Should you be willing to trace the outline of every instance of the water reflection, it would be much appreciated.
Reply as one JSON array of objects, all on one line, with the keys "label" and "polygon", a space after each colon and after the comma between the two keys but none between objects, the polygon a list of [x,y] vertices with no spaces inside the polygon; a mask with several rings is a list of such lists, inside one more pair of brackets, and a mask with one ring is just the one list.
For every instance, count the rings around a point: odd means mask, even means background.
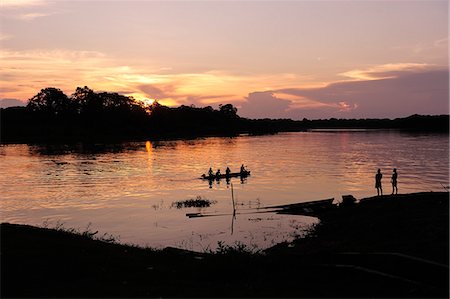
[{"label": "water reflection", "polygon": [[224,180],[226,184],[226,186],[228,189],[233,179],[234,180],[239,179],[240,184],[245,184],[247,183],[247,179],[248,177],[244,176],[246,177],[240,177],[236,178],[226,177],[222,179],[217,178],[213,179],[206,179],[205,181],[209,182],[208,183],[209,188],[211,189],[213,188],[213,184],[217,186],[218,187],[220,187],[220,183]]},{"label": "water reflection", "polygon": [[[95,230],[121,236],[123,242],[166,246],[192,239],[193,244],[200,242],[204,246],[212,246],[219,240],[230,242],[247,240],[265,247],[280,237],[294,233],[291,221],[299,220],[298,226],[309,221],[287,216],[248,215],[245,209],[306,201],[317,198],[339,198],[344,194],[351,194],[357,198],[376,195],[374,184],[374,174],[379,167],[383,173],[390,173],[394,167],[399,171],[398,186],[401,193],[424,191],[440,191],[449,184],[448,168],[449,162],[448,135],[410,134],[393,131],[351,132],[290,133],[266,136],[246,136],[234,138],[208,138],[185,141],[154,141],[113,144],[33,145],[0,145],[0,172],[5,175],[0,177],[2,221],[41,225],[45,219],[63,220],[71,227],[85,227],[90,221]],[[200,180],[200,175],[210,167],[217,170],[225,165],[237,170],[243,162],[251,166],[251,177],[218,181]],[[201,213],[220,214],[225,216],[187,219],[186,213],[199,213],[198,208],[193,207],[186,211],[171,208],[172,202],[199,196],[217,201],[214,205],[202,209]],[[235,188],[236,212],[234,218],[230,193],[231,183]],[[383,178],[383,184],[389,186],[390,175]]]},{"label": "water reflection", "polygon": [[95,156],[95,155],[107,153],[121,153],[125,151],[136,151],[141,149],[141,143],[136,143],[132,142],[126,143],[85,143],[77,142],[79,143],[59,144],[54,143],[48,144],[32,144],[28,146],[29,154],[33,155],[54,156],[71,154],[84,156],[87,155]]},{"label": "water reflection", "polygon": [[146,144],[145,144],[147,152],[148,152],[149,156],[150,157],[152,153],[152,143],[150,141],[146,141]]}]

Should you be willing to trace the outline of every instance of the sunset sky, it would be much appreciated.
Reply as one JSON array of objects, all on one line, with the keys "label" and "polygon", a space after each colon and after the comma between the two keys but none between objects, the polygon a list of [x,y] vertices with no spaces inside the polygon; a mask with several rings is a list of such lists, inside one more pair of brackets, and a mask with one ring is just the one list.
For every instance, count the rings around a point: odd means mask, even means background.
[{"label": "sunset sky", "polygon": [[449,114],[448,22],[449,10],[448,1],[179,1],[86,1],[0,0],[0,98],[3,106],[25,102],[44,87],[57,87],[69,95],[79,86],[87,86],[97,91],[110,91],[132,96],[139,100],[155,99],[168,106],[189,105],[204,106],[231,103],[238,107],[238,115],[254,118],[330,118],[403,117],[413,114]]}]

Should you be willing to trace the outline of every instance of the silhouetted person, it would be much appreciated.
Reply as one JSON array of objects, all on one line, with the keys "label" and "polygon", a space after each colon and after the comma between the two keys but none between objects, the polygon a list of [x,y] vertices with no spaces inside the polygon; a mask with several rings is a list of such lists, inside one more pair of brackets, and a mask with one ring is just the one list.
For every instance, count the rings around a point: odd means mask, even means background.
[{"label": "silhouetted person", "polygon": [[244,166],[244,164],[242,164],[240,169],[240,173],[243,174],[247,171],[246,170]]},{"label": "silhouetted person", "polygon": [[218,169],[216,173],[216,178],[219,178],[221,174],[220,171],[220,169]]},{"label": "silhouetted person", "polygon": [[208,172],[209,177],[212,177],[214,175],[213,172],[212,168],[210,167],[209,171]]},{"label": "silhouetted person", "polygon": [[226,177],[230,177],[229,176],[231,172],[230,168],[228,166],[226,169]]},{"label": "silhouetted person", "polygon": [[381,185],[382,174],[380,169],[379,168],[375,177],[375,187],[377,190],[377,195],[379,196],[381,192],[381,195],[383,195],[382,190],[382,183]]},{"label": "silhouetted person", "polygon": [[398,192],[397,183],[397,176],[398,176],[396,168],[394,168],[393,171],[392,178],[391,176],[392,190],[392,194],[394,194],[394,188],[395,190],[395,194],[399,193]]}]

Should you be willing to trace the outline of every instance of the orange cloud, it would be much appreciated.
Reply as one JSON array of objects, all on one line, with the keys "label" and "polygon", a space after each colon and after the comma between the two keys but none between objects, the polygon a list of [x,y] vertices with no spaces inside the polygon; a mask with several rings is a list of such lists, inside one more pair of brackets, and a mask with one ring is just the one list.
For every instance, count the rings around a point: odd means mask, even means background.
[{"label": "orange cloud", "polygon": [[32,6],[44,5],[46,4],[45,1],[39,0],[4,0],[0,1],[0,7],[3,8],[16,8]]},{"label": "orange cloud", "polygon": [[9,34],[5,34],[0,32],[0,41],[3,41],[11,39],[13,36]]},{"label": "orange cloud", "polygon": [[25,13],[27,14],[22,14],[17,17],[21,20],[27,21],[31,21],[35,19],[52,15],[53,14],[47,13]]},{"label": "orange cloud", "polygon": [[119,91],[126,95],[132,96],[139,100],[158,99],[162,104],[169,105],[191,104],[206,105],[241,100],[252,90],[265,90],[278,89],[296,84],[300,81],[312,83],[311,77],[289,73],[273,74],[235,74],[217,70],[213,70],[200,73],[177,73],[168,67],[144,65],[129,60],[127,65],[121,65],[119,60],[97,51],[75,51],[60,49],[54,50],[41,50],[19,51],[4,50],[0,51],[0,58],[3,62],[0,72],[0,84],[6,88],[0,92],[0,98],[12,98],[26,100],[35,95],[41,88],[53,86],[60,88],[68,94],[72,93],[76,87],[86,85],[95,90]]},{"label": "orange cloud", "polygon": [[409,71],[423,70],[430,67],[430,65],[425,63],[392,63],[388,64],[379,65],[369,68],[362,70],[351,70],[338,75],[344,76],[350,78],[354,80],[378,80],[383,79],[394,78],[395,76],[394,72]]},{"label": "orange cloud", "polygon": [[[401,109],[412,108],[420,112],[421,99],[433,99],[443,95],[438,90],[448,90],[448,82],[444,87],[442,81],[443,72],[430,72],[434,69],[433,65],[422,63],[394,63],[347,71],[340,74],[348,78],[347,80],[331,82],[327,84],[314,82],[314,77],[290,73],[259,74],[245,73],[234,73],[217,70],[201,72],[178,73],[172,68],[147,62],[127,60],[127,65],[118,60],[99,51],[73,51],[61,49],[21,51],[0,50],[0,59],[2,63],[0,70],[0,98],[26,100],[35,95],[41,88],[50,87],[60,88],[67,94],[71,94],[77,86],[88,86],[97,91],[109,91],[131,96],[145,102],[156,99],[165,105],[173,106],[182,104],[202,106],[232,103],[239,106],[244,116],[279,117],[291,117],[298,118],[299,111],[310,111],[310,116],[320,115],[320,111],[333,115],[332,113],[371,113],[379,109],[374,104],[389,100],[392,106],[395,101],[404,103],[401,105],[394,104],[397,114]],[[446,106],[438,101],[439,107]],[[417,91],[411,87],[421,87]],[[413,99],[417,104],[412,105]]]},{"label": "orange cloud", "polygon": [[[413,114],[447,114],[449,107],[448,99],[449,95],[449,68],[431,68],[422,70],[414,67],[408,70],[400,71],[396,70],[387,78],[375,80],[351,80],[332,83],[320,88],[293,88],[274,91],[278,94],[289,94],[294,97],[310,99],[311,103],[323,103],[322,107],[306,106],[295,109],[298,114],[306,115],[306,117],[319,117],[324,114],[328,117],[374,117],[403,117]],[[391,66],[384,69],[395,70]],[[388,71],[385,75],[389,75]]]}]

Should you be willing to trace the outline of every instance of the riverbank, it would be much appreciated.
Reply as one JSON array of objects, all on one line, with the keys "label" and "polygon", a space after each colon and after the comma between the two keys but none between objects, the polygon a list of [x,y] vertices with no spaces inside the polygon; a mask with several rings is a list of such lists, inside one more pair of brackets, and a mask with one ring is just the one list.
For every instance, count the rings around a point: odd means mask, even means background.
[{"label": "riverbank", "polygon": [[[364,199],[356,204],[323,211],[318,215],[322,222],[309,237],[297,240],[291,244],[280,244],[261,254],[252,254],[238,248],[226,248],[215,254],[197,253],[169,248],[158,251],[93,240],[88,237],[67,232],[21,225],[1,224],[1,297],[274,297],[449,297],[449,291],[449,236],[449,192],[429,192],[370,198]],[[300,213],[293,209],[289,213]]]}]

